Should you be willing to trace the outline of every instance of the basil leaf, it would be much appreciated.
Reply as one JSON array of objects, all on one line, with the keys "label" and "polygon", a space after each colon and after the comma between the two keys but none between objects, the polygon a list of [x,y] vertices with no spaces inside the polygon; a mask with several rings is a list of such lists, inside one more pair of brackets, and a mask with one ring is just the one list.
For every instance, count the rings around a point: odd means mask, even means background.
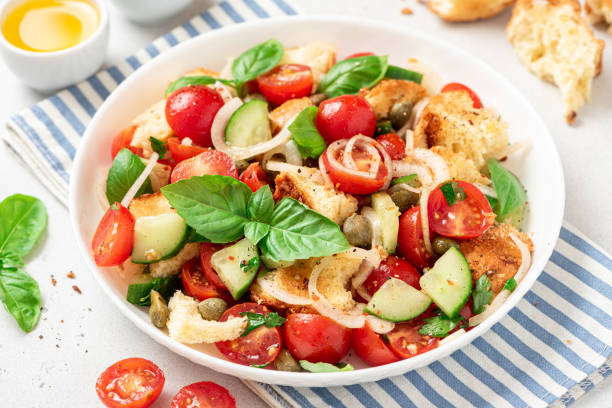
[{"label": "basil leaf", "polygon": [[421,84],[423,78],[423,74],[418,72],[413,71],[393,65],[389,65],[385,74],[385,78],[408,80],[414,82],[418,84]]},{"label": "basil leaf", "polygon": [[253,194],[251,196],[248,202],[247,211],[248,218],[255,221],[268,222],[272,215],[274,208],[274,199],[270,187],[266,185],[261,187]]},{"label": "basil leaf", "polygon": [[295,142],[302,157],[303,158],[311,158],[316,159],[322,154],[326,147],[325,141],[324,141],[315,124],[315,120],[318,110],[318,108],[314,106],[309,106],[300,112],[288,128],[291,134],[291,138]]},{"label": "basil leaf", "polygon": [[[121,202],[127,192],[136,180],[145,169],[145,165],[142,161],[141,158],[125,147],[116,156],[109,171],[106,182],[106,196],[110,204],[117,202]],[[134,197],[153,192],[150,179],[147,179]]]},{"label": "basil leaf", "polygon": [[324,216],[312,210],[293,198],[285,197],[277,204],[270,221],[270,233],[260,241],[260,248],[263,254],[276,261],[303,259],[326,256],[346,251],[351,247],[337,224]]},{"label": "basil leaf", "polygon": [[253,245],[257,245],[260,241],[262,239],[268,234],[270,230],[270,225],[259,222],[253,221],[247,223],[244,228],[244,235]]},{"label": "basil leaf", "polygon": [[0,301],[2,301],[6,309],[15,319],[24,332],[30,332],[39,320],[41,305],[41,296],[39,287],[36,281],[20,268],[4,266],[0,268]]},{"label": "basil leaf", "polygon": [[508,279],[503,288],[503,289],[508,290],[511,292],[516,288],[517,284],[517,283],[513,276],[512,278]]},{"label": "basil leaf", "polygon": [[189,227],[189,229],[186,241],[188,243],[196,243],[209,242],[211,241],[202,236],[196,232],[196,231]]},{"label": "basil leaf", "polygon": [[11,253],[17,257],[23,257],[30,253],[45,228],[47,220],[47,213],[44,204],[37,198],[25,195],[15,194],[4,199],[0,204],[0,254]]},{"label": "basil leaf", "polygon": [[284,47],[277,39],[270,39],[251,48],[243,53],[235,59],[232,65],[232,74],[235,79],[241,82],[247,82],[268,71],[275,67],[281,60],[284,54]]},{"label": "basil leaf", "polygon": [[0,256],[0,268],[5,267],[3,268],[20,267],[24,266],[24,262],[20,256],[12,252],[2,252]]},{"label": "basil leaf", "polygon": [[247,204],[251,195],[251,190],[243,183],[231,177],[216,175],[204,175],[189,178],[164,186],[161,190],[172,206],[185,221],[191,227],[200,235],[214,243],[225,243],[235,241],[244,235],[244,225],[248,222],[247,215]]},{"label": "basil leaf", "polygon": [[491,289],[491,282],[487,276],[484,274],[476,281],[473,293],[473,310],[474,314],[479,314],[484,311],[484,307],[490,303],[493,296],[493,292]]},{"label": "basil leaf", "polygon": [[388,120],[382,120],[384,121],[379,121],[376,126],[375,135],[378,136],[386,134],[395,132],[390,121]]},{"label": "basil leaf", "polygon": [[495,197],[485,194],[485,196],[487,199],[492,209],[495,211],[496,206],[498,205],[498,201]]},{"label": "basil leaf", "polygon": [[169,85],[165,92],[166,97],[171,93],[179,89],[187,86],[196,85],[212,85],[218,81],[226,85],[231,86],[235,86],[234,81],[224,79],[216,78],[209,76],[202,75],[200,76],[188,76],[179,78],[173,82]]},{"label": "basil leaf", "polygon": [[458,201],[463,201],[467,196],[463,188],[455,181],[450,181],[452,182],[447,182],[441,185],[440,188],[447,203],[449,207],[450,207]]},{"label": "basil leaf", "polygon": [[387,56],[365,56],[354,58],[341,61],[336,64],[326,73],[321,82],[318,89],[318,93],[325,93],[331,98],[346,94],[354,94],[364,87],[368,88],[374,85],[383,78],[388,66]]},{"label": "basil leaf", "polygon": [[259,257],[255,256],[248,260],[250,261],[245,263],[241,262],[240,267],[245,273],[249,272],[254,269],[255,269],[256,272],[258,270],[260,266],[260,262]]},{"label": "basil leaf", "polygon": [[306,360],[300,360],[299,363],[304,370],[316,373],[339,372],[349,371],[353,371],[354,367],[350,364],[344,363],[338,363],[337,365],[333,365],[328,363],[321,362],[317,363],[312,363]]},{"label": "basil leaf", "polygon": [[408,184],[412,186],[414,186],[414,185],[417,180],[417,175],[415,174],[410,174],[412,175],[403,176],[392,180],[390,184],[392,186],[399,184]]},{"label": "basil leaf", "polygon": [[496,159],[489,159],[488,166],[497,196],[498,203],[493,209],[497,216],[498,221],[503,221],[506,216],[526,203],[527,199],[526,192],[517,177],[509,171],[504,168]]},{"label": "basil leaf", "polygon": [[455,316],[454,318],[450,319],[445,315],[441,313],[440,315],[429,318],[423,319],[426,323],[419,329],[419,333],[423,335],[427,335],[435,337],[444,337],[448,336],[449,332],[451,331],[461,323],[465,323],[465,319],[460,315]]},{"label": "basil leaf", "polygon": [[271,312],[265,315],[259,313],[247,312],[241,312],[240,316],[247,316],[247,326],[245,330],[241,336],[244,337],[253,330],[261,326],[264,326],[270,328],[282,326],[286,319],[279,315],[275,312]]},{"label": "basil leaf", "polygon": [[147,283],[142,283],[130,284],[127,291],[126,300],[131,303],[140,306],[147,306],[151,305],[150,296],[151,289],[158,292],[166,299],[170,297],[176,290],[180,288],[180,281],[178,277],[173,275],[165,278],[156,278],[152,281]]},{"label": "basil leaf", "polygon": [[153,150],[154,151],[159,154],[159,157],[162,158],[164,157],[167,151],[167,149],[164,143],[160,140],[152,136],[149,138],[151,146]]}]

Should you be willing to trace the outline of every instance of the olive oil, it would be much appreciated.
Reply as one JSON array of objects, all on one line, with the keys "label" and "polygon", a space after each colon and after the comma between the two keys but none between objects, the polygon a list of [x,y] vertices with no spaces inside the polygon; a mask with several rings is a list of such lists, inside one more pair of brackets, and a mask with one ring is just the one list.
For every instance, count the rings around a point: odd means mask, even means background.
[{"label": "olive oil", "polygon": [[100,21],[99,12],[93,4],[86,0],[27,0],[9,12],[2,26],[2,34],[8,42],[20,49],[37,52],[51,52],[70,48],[84,41],[96,31]]}]

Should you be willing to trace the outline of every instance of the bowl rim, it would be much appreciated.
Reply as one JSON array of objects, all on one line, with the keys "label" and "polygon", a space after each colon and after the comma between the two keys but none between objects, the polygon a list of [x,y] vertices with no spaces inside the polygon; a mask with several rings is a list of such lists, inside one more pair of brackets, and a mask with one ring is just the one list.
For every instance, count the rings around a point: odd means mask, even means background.
[{"label": "bowl rim", "polygon": [[[172,351],[208,368],[245,379],[274,384],[298,386],[323,387],[369,382],[408,372],[444,358],[482,335],[505,316],[521,300],[537,279],[551,255],[561,230],[565,201],[565,185],[561,161],[552,137],[541,117],[533,107],[510,81],[479,58],[457,46],[420,30],[357,17],[335,16],[302,16],[271,18],[227,26],[190,39],[164,52],[164,59],[170,59],[183,48],[198,41],[213,41],[220,37],[237,34],[246,27],[263,28],[267,25],[290,21],[295,24],[306,23],[335,24],[357,24],[367,30],[378,29],[402,31],[416,38],[424,38],[442,48],[451,49],[477,66],[479,71],[485,71],[503,83],[508,92],[513,93],[533,116],[544,132],[537,135],[551,146],[550,164],[557,169],[559,190],[556,200],[557,207],[551,209],[551,225],[556,226],[549,232],[551,244],[537,250],[544,254],[537,265],[533,262],[522,282],[498,310],[482,323],[458,338],[437,348],[411,358],[382,366],[364,368],[353,371],[333,373],[293,373],[268,370],[241,365],[194,349],[171,338],[164,332],[148,324],[129,308],[125,300],[114,295],[112,287],[89,256],[89,246],[81,236],[77,217],[78,199],[76,188],[81,176],[77,171],[87,159],[78,149],[74,162],[70,185],[69,207],[71,221],[80,251],[87,265],[102,288],[124,315],[149,336]],[[127,89],[145,73],[155,69],[157,64],[148,62],[141,67],[118,86],[106,100],[93,117],[80,143],[85,143],[94,136],[91,131],[110,106],[116,102],[123,93],[122,89]],[[392,366],[396,369],[389,372]]]}]

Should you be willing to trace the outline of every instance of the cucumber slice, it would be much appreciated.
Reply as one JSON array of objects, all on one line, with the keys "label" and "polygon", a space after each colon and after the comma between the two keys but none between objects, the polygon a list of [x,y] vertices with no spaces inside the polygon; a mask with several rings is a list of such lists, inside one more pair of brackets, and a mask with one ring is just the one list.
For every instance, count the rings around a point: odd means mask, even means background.
[{"label": "cucumber slice", "polygon": [[161,260],[169,258],[177,254],[183,246],[187,236],[187,225],[181,216],[173,212],[169,212],[151,216],[143,216],[136,219],[134,227],[134,243],[131,256],[134,263],[145,264],[153,263]]},{"label": "cucumber slice", "polygon": [[265,255],[261,255],[260,259],[264,264],[267,268],[272,269],[284,268],[289,267],[295,263],[295,261],[275,261]]},{"label": "cucumber slice", "polygon": [[257,259],[256,266],[259,260],[257,248],[246,238],[245,238],[232,245],[224,248],[214,253],[211,258],[211,265],[230,292],[235,300],[238,300],[248,289],[258,271],[258,266],[248,268],[249,262],[253,262],[252,259]]},{"label": "cucumber slice", "polygon": [[260,100],[253,100],[244,104],[233,113],[226,127],[225,135],[227,143],[234,146],[245,147],[251,146],[268,140],[272,138],[268,115],[268,106],[267,102]]},{"label": "cucumber slice", "polygon": [[433,267],[420,278],[420,287],[432,298],[434,303],[450,318],[454,318],[468,300],[472,289],[472,278],[468,262],[464,256],[457,248],[452,247],[436,261]]},{"label": "cucumber slice", "polygon": [[400,322],[412,319],[420,315],[428,308],[431,303],[430,297],[400,279],[395,278],[391,278],[384,283],[373,296],[365,308],[365,312],[391,322]]},{"label": "cucumber slice", "polygon": [[394,254],[396,250],[398,240],[399,222],[400,211],[388,194],[384,192],[378,192],[371,195],[372,207],[381,221],[381,234],[383,243],[383,247],[388,254]]}]

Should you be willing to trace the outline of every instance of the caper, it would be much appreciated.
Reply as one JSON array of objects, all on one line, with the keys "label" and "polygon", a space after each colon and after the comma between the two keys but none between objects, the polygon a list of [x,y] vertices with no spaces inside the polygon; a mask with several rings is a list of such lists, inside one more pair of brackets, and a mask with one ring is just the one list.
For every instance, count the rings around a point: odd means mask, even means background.
[{"label": "caper", "polygon": [[392,200],[402,213],[406,211],[419,203],[420,194],[404,189],[399,184],[390,188],[388,192]]},{"label": "caper", "polygon": [[201,316],[206,320],[211,320],[218,321],[223,313],[228,307],[227,302],[220,298],[209,298],[202,301],[198,304],[198,309]]},{"label": "caper", "polygon": [[297,372],[302,371],[300,364],[296,361],[288,350],[283,348],[278,355],[274,361],[274,365],[276,369],[280,371],[284,371]]},{"label": "caper", "polygon": [[459,244],[454,240],[450,238],[440,236],[433,239],[432,243],[432,247],[435,253],[440,256],[444,254],[448,250],[452,247],[459,248]]},{"label": "caper", "polygon": [[161,329],[165,327],[169,317],[169,310],[165,300],[161,295],[161,294],[154,290],[151,290],[150,295],[151,304],[150,306],[149,313],[151,321],[155,326]]},{"label": "caper", "polygon": [[372,228],[368,219],[360,214],[354,214],[345,220],[343,227],[343,231],[348,241],[352,245],[368,249],[371,244],[372,234]]},{"label": "caper", "polygon": [[389,118],[394,129],[401,129],[406,123],[409,119],[413,108],[413,104],[408,101],[401,101],[394,104],[391,108],[389,114]]},{"label": "caper", "polygon": [[318,106],[320,103],[329,98],[329,97],[327,94],[323,93],[316,93],[318,94],[314,94],[309,97],[311,102],[314,106]]}]

